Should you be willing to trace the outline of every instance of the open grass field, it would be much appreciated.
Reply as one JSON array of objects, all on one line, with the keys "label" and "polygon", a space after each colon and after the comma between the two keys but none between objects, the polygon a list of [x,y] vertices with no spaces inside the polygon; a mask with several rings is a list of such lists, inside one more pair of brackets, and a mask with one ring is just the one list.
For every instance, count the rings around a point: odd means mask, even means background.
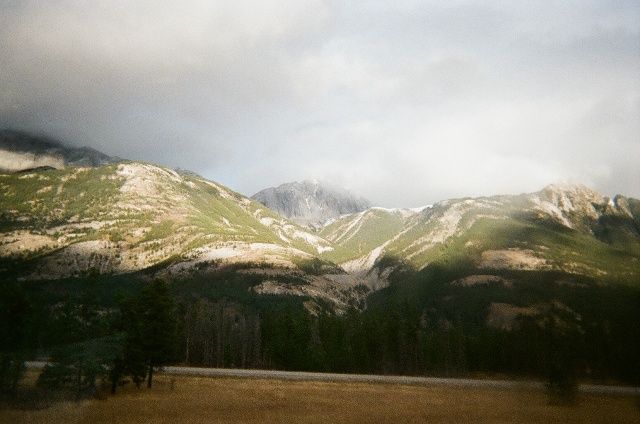
[{"label": "open grass field", "polygon": [[4,406],[0,410],[0,423],[110,423],[437,423],[640,423],[640,405],[637,397],[580,394],[577,406],[550,406],[544,392],[531,389],[512,390],[481,388],[427,387],[384,384],[309,382],[225,378],[180,377],[159,375],[153,389],[125,387],[117,395],[77,402],[67,401],[52,402],[47,408]]}]

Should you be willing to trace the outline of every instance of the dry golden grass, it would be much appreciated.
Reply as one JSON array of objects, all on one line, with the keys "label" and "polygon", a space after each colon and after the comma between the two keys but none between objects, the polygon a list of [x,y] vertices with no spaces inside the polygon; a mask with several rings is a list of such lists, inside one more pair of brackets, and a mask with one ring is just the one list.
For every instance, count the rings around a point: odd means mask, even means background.
[{"label": "dry golden grass", "polygon": [[1,409],[0,423],[88,423],[92,424],[137,423],[373,423],[556,423],[640,423],[640,410],[634,397],[581,395],[577,406],[565,407],[548,405],[546,396],[542,391],[408,386],[398,385],[351,383],[302,382],[263,380],[158,376],[155,387],[150,390],[127,387],[114,396],[78,402],[59,402],[44,410]]}]

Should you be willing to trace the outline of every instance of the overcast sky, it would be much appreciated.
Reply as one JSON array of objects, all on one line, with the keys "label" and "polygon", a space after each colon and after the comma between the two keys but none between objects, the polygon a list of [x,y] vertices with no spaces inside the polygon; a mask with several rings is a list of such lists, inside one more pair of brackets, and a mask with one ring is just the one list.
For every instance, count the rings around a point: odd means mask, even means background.
[{"label": "overcast sky", "polygon": [[287,181],[318,178],[343,186],[383,206],[416,206],[451,197],[535,191],[554,180],[582,181],[608,195],[620,192],[640,198],[640,1],[359,1],[244,0],[224,1],[119,1],[0,0],[0,126],[48,134],[76,145],[88,145],[110,154],[190,169],[246,194]]}]

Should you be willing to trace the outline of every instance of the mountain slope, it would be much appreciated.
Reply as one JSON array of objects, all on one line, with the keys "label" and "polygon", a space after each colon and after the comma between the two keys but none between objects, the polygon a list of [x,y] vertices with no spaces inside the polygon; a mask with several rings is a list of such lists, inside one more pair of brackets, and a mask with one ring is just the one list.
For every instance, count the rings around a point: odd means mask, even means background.
[{"label": "mountain slope", "polygon": [[371,205],[364,199],[356,197],[347,191],[314,181],[304,181],[283,184],[277,187],[264,189],[252,196],[253,199],[284,216],[301,225],[316,227],[322,227],[329,219],[334,219],[342,215],[363,211]]},{"label": "mountain slope", "polygon": [[405,220],[413,213],[409,210],[393,210],[374,207],[358,213],[341,217],[322,228],[319,233],[325,239],[339,245],[340,249],[330,252],[325,256],[341,263],[360,257],[369,252],[397,234],[403,227]]},{"label": "mountain slope", "polygon": [[[319,253],[331,250],[332,244],[292,223],[259,204],[216,183],[149,164],[133,162],[124,162],[92,168],[68,168],[61,170],[52,169],[0,175],[0,274],[15,275],[22,279],[55,279],[85,275],[92,272],[121,274],[153,269],[156,276],[174,277],[211,272],[222,267],[241,266],[249,272],[264,274],[264,285],[255,288],[264,294],[279,293],[323,298],[327,301],[342,304],[349,301],[348,292],[357,285],[356,281],[334,265],[318,258]],[[288,281],[298,281],[294,286],[277,282],[283,278]]]},{"label": "mountain slope", "polygon": [[[385,271],[375,264],[401,264],[415,270],[420,270],[433,263],[450,264],[464,264],[485,273],[492,270],[560,271],[603,279],[630,282],[639,277],[640,259],[640,226],[638,222],[638,201],[620,196],[609,199],[583,186],[552,185],[539,192],[520,196],[500,196],[472,199],[457,199],[440,202],[417,213],[392,213],[371,209],[365,212],[344,217],[323,229],[320,234],[338,246],[326,255],[347,270],[371,277],[372,273],[378,276]],[[396,265],[385,267],[387,275]]]},{"label": "mountain slope", "polygon": [[[133,254],[117,261],[113,260],[103,266],[116,270],[129,271],[152,265],[184,251],[224,242],[261,243],[279,245],[294,248],[292,243],[285,243],[260,222],[261,209],[239,195],[208,181],[182,177],[173,171],[151,165],[136,163],[125,163],[97,168],[80,168],[65,170],[2,175],[2,229],[11,231],[5,235],[5,241],[17,232],[33,229],[39,234],[38,245],[43,253],[54,252],[83,242],[89,250],[94,245],[108,248],[130,249]],[[13,244],[4,244],[3,253],[9,252]],[[23,241],[21,245],[28,251],[29,244]],[[153,244],[163,245],[157,249],[152,248]]]}]

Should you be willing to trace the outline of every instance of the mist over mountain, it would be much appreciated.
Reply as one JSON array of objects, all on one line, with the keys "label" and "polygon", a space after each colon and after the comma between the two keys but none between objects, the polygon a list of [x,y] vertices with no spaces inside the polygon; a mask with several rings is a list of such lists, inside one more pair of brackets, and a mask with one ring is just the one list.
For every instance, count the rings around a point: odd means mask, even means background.
[{"label": "mist over mountain", "polygon": [[273,210],[299,224],[314,227],[321,227],[328,221],[344,215],[363,211],[371,206],[370,202],[347,191],[316,180],[286,183],[276,187],[266,188],[253,195],[252,198]]},{"label": "mist over mountain", "polygon": [[0,170],[15,172],[41,167],[49,167],[59,169],[69,166],[76,167],[86,166],[93,167],[118,162],[119,158],[112,157],[89,147],[69,147],[58,141],[45,136],[37,136],[25,132],[3,129],[0,133]]},{"label": "mist over mountain", "polygon": [[567,179],[582,182],[606,194],[619,192],[639,198],[640,119],[638,34],[640,30],[640,8],[636,1],[552,2],[400,2],[343,2],[272,0],[259,2],[261,6],[198,1],[159,4],[146,0],[126,7],[112,1],[99,8],[88,2],[49,1],[45,2],[5,1],[0,5],[3,29],[0,33],[0,126],[54,135],[76,146],[89,146],[109,154],[191,170],[248,195],[286,181],[314,178],[334,182],[349,181],[348,188],[379,205],[409,207],[448,198],[534,191],[553,181]]}]

